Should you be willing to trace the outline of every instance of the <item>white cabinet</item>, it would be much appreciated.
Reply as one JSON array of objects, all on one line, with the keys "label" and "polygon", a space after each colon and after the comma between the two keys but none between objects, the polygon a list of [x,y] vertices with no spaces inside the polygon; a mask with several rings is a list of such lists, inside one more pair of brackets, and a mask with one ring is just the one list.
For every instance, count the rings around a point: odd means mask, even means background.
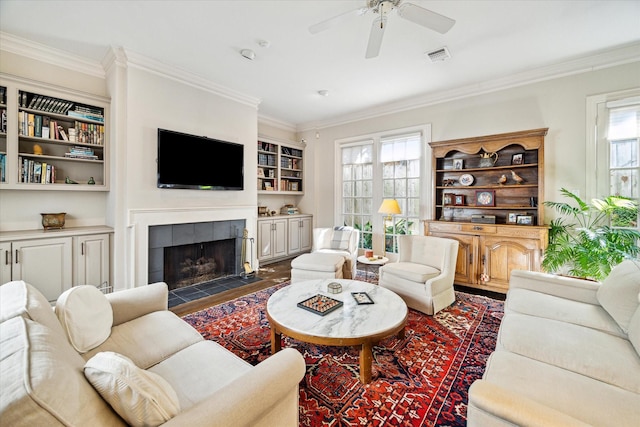
[{"label": "white cabinet", "polygon": [[262,261],[285,256],[287,255],[287,232],[288,222],[286,218],[277,218],[279,219],[258,220],[258,247],[259,251],[258,255],[258,259]]},{"label": "white cabinet", "polygon": [[294,255],[303,252],[310,251],[312,246],[312,216],[304,216],[302,217],[290,218],[288,221],[288,233],[289,231],[288,240],[288,255]]},{"label": "white cabinet", "polygon": [[72,283],[72,237],[63,237],[61,238],[54,238],[27,240],[18,241],[10,243],[10,255],[5,257],[4,262],[9,261],[11,266],[11,280],[23,280],[39,289],[49,301],[55,301],[61,293],[70,288]]},{"label": "white cabinet", "polygon": [[12,280],[11,270],[12,264],[12,246],[10,242],[0,242],[0,284],[6,283]]},{"label": "white cabinet", "polygon": [[74,237],[74,263],[75,267],[74,286],[88,284],[98,287],[109,287],[109,247],[109,234],[99,234],[97,235],[86,235]]},{"label": "white cabinet", "polygon": [[67,289],[80,284],[91,284],[96,286],[109,287],[110,268],[109,239],[110,227],[79,227],[52,231],[34,230],[0,232],[0,282],[4,283],[14,280],[23,280],[40,290],[49,301],[53,302]]},{"label": "white cabinet", "polygon": [[267,261],[274,261],[294,256],[300,253],[307,252],[312,248],[312,215],[302,215],[284,216],[262,218],[258,220],[258,260],[262,262]]}]

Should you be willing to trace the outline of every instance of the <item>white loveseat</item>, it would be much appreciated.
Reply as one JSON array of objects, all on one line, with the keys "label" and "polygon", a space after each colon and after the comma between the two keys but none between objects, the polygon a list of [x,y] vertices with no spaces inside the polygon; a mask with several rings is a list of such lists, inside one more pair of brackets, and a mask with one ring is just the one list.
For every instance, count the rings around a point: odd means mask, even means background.
[{"label": "white loveseat", "polygon": [[0,287],[0,419],[3,426],[119,426],[123,425],[214,426],[298,426],[298,385],[305,373],[305,361],[295,349],[285,349],[254,367],[214,342],[204,340],[196,330],[167,309],[167,284],[159,283],[104,295],[91,286],[73,288],[58,299],[55,313],[41,293],[22,281],[6,283]]},{"label": "white loveseat", "polygon": [[513,271],[505,305],[505,314],[499,330],[496,349],[489,358],[483,378],[473,383],[469,390],[468,426],[610,426],[623,427],[640,425],[640,261],[625,261],[613,269],[609,276],[601,283],[529,271]]}]

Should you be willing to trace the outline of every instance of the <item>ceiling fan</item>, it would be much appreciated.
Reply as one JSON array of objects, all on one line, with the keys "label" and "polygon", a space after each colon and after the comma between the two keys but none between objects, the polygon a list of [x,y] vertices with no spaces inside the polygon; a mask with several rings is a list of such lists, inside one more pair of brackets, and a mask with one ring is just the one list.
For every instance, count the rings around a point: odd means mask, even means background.
[{"label": "ceiling fan", "polygon": [[373,21],[372,25],[365,57],[370,58],[378,56],[387,22],[387,17],[389,13],[395,10],[399,16],[410,21],[427,28],[438,32],[444,34],[455,24],[455,20],[411,3],[403,3],[402,0],[365,0],[366,6],[338,15],[313,25],[309,27],[309,31],[313,34],[323,31],[353,16],[361,16],[370,11],[379,16]]}]

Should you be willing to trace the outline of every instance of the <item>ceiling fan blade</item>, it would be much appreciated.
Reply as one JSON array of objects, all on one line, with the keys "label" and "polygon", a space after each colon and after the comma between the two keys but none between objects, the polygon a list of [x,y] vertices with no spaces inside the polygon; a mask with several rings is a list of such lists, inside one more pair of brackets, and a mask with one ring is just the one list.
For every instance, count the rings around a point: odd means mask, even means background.
[{"label": "ceiling fan blade", "polygon": [[369,59],[378,56],[387,22],[385,17],[381,17],[374,20],[372,24],[371,30],[367,47],[365,58]]},{"label": "ceiling fan blade", "polygon": [[343,21],[344,21],[353,16],[360,16],[365,14],[369,10],[365,7],[360,7],[362,8],[355,9],[333,17],[318,23],[310,26],[308,29],[311,34],[316,34],[332,27]]},{"label": "ceiling fan blade", "polygon": [[417,24],[433,30],[443,34],[450,30],[456,21],[452,19],[421,7],[410,3],[405,3],[398,7],[398,14],[402,17]]}]

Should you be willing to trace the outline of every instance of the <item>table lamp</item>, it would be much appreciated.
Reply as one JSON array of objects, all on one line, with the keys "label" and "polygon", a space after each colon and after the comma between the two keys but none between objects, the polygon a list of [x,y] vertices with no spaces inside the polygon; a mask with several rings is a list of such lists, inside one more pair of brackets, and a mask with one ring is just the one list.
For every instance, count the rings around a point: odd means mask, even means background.
[{"label": "table lamp", "polygon": [[383,227],[383,257],[386,257],[386,222],[392,219],[392,215],[399,214],[402,212],[396,199],[384,199],[378,211],[378,212],[386,215],[384,220]]}]

